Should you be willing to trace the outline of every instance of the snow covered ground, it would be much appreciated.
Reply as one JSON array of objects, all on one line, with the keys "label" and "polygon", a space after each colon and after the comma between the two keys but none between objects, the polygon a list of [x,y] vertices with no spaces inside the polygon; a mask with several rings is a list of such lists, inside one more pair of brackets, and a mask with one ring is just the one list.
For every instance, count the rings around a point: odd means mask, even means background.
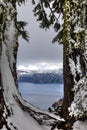
[{"label": "snow covered ground", "polygon": [[[30,116],[29,115],[28,113],[24,113],[17,105],[15,105],[12,107],[14,114],[13,112],[13,116],[8,118],[8,120],[7,118],[8,125],[11,129],[12,130],[16,129],[19,130],[43,130],[37,122]],[[7,130],[5,127],[1,130]]]},{"label": "snow covered ground", "polygon": [[87,120],[83,121],[85,122],[81,121],[77,121],[74,123],[73,130],[87,130]]}]

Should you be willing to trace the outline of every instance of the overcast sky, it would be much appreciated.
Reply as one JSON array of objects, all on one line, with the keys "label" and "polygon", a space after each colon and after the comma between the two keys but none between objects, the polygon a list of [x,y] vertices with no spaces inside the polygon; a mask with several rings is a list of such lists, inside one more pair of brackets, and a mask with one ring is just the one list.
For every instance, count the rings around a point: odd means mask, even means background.
[{"label": "overcast sky", "polygon": [[31,43],[28,43],[21,38],[19,39],[19,43],[18,60],[18,66],[28,66],[33,64],[34,65],[39,63],[40,64],[45,63],[49,63],[56,64],[61,63],[63,58],[62,53],[62,46],[57,44],[58,43],[52,44],[52,40],[55,35],[55,33],[53,29],[51,28],[50,30],[46,31],[40,28],[39,27],[39,22],[36,22],[36,18],[33,15],[32,11],[33,7],[29,1],[24,5],[23,5],[20,7],[18,7],[18,19],[21,20],[26,21],[28,23],[27,30],[29,34],[30,40],[29,38],[30,42]]}]

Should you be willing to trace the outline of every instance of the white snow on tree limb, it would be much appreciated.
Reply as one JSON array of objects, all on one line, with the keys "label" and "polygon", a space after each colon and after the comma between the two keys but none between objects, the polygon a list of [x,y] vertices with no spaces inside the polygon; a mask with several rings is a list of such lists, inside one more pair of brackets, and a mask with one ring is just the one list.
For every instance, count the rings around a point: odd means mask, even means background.
[{"label": "white snow on tree limb", "polygon": [[87,78],[84,77],[84,78],[77,83],[74,87],[75,94],[74,95],[74,101],[72,103],[70,109],[69,107],[70,115],[73,116],[74,115],[76,117],[80,117],[78,118],[83,117],[87,114]]},{"label": "white snow on tree limb", "polygon": [[74,61],[72,60],[74,59],[69,58],[69,64],[71,72],[74,77],[74,81],[77,82],[75,81],[76,73],[76,66]]}]

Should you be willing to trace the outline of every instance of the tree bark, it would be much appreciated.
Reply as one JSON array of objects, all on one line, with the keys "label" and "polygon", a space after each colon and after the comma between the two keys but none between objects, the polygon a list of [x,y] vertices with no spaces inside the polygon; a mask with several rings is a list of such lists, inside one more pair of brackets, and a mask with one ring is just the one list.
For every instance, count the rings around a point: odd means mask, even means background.
[{"label": "tree bark", "polygon": [[67,119],[69,117],[69,113],[68,108],[70,107],[73,100],[74,96],[72,89],[74,84],[72,76],[70,72],[70,70],[68,58],[70,56],[67,55],[65,49],[66,51],[66,47],[64,46],[63,45],[64,50],[62,51],[64,51],[63,58],[63,73],[64,87],[64,95],[63,102],[62,113],[63,115],[62,116]]},{"label": "tree bark", "polygon": [[[6,92],[8,96],[7,90],[9,90],[9,85],[8,87],[7,85],[8,88],[6,88],[5,82],[8,82],[4,80],[4,73],[2,71],[2,67],[4,70],[5,72],[5,69],[8,69],[6,68],[4,68],[5,61],[6,60],[2,58],[3,52],[6,53],[6,56],[8,60],[9,66],[11,71],[11,75],[12,74],[14,78],[15,86],[17,86],[17,79],[16,68],[17,52],[18,43],[17,42],[17,33],[15,29],[16,29],[16,25],[17,21],[16,16],[16,11],[15,13],[16,9],[15,7],[16,3],[14,1],[13,3],[15,4],[13,4],[9,2],[5,3],[3,0],[0,4],[1,4],[0,7],[1,11],[0,9],[0,128],[4,128],[3,127],[5,124],[6,128],[10,130],[10,128],[9,128],[7,123],[6,118],[11,116],[11,107],[7,105],[9,99],[5,99],[7,98],[6,96]],[[14,28],[11,27],[14,26]],[[5,48],[2,47],[6,46],[5,47]],[[9,76],[8,79],[10,78]],[[12,30],[13,29],[15,30]],[[12,33],[14,34],[11,34]],[[3,50],[4,49],[6,50]],[[5,117],[6,116],[8,117]]]}]

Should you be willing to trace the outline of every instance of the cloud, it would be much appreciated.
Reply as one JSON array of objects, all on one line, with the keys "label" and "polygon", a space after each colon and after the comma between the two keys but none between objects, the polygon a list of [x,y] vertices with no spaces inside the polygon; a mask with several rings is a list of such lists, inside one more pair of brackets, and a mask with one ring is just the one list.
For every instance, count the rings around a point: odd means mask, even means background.
[{"label": "cloud", "polygon": [[18,66],[17,69],[20,70],[26,70],[26,67],[24,66]]},{"label": "cloud", "polygon": [[34,65],[31,64],[27,66],[18,66],[18,68],[16,69],[21,70],[26,70],[24,71],[28,70],[26,71],[33,70],[58,70],[59,68],[63,68],[63,67],[62,63],[52,63],[40,62],[42,63],[38,63]]},{"label": "cloud", "polygon": [[[30,40],[30,44],[27,44],[24,40],[20,38],[19,41],[18,61],[18,65],[24,65],[24,66],[29,64],[33,65],[33,63],[45,61],[46,62],[62,62],[63,60],[63,49],[62,45],[58,45],[56,42],[56,44],[52,44],[52,40],[55,35],[56,35],[53,29],[53,28],[48,29],[50,30],[45,31],[40,28],[39,27],[39,22],[36,22],[36,18],[34,17],[32,12],[33,6],[32,7],[31,2],[27,1],[25,5],[23,5],[20,7],[18,7],[18,18],[19,20],[23,20],[27,22],[28,24],[26,28],[29,34],[30,39],[28,40]],[[32,65],[31,69],[33,67]],[[44,66],[43,64],[42,66]],[[52,70],[52,67],[51,68]]]},{"label": "cloud", "polygon": [[40,68],[37,66],[33,65],[29,65],[28,69],[31,70],[38,70]]}]

